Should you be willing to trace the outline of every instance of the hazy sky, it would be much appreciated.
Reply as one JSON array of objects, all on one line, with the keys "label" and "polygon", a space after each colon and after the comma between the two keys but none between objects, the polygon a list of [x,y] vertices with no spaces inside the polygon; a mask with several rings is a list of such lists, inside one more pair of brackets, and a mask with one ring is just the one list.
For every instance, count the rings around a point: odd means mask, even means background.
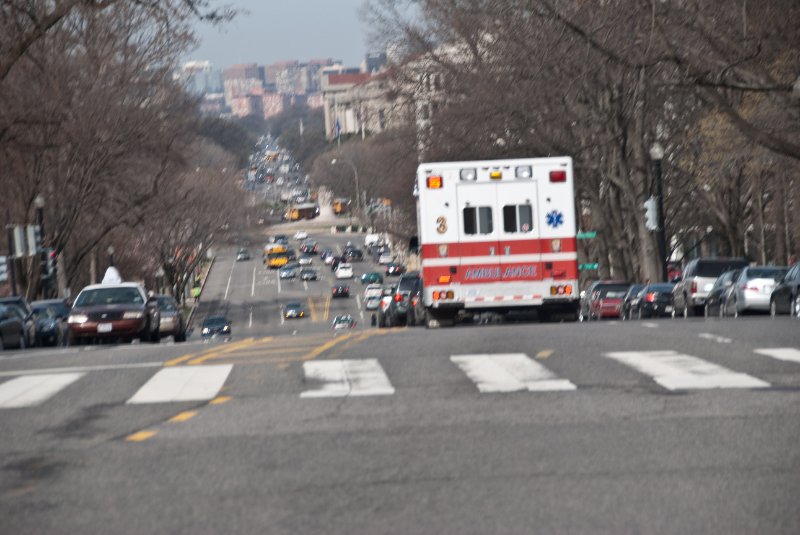
[{"label": "hazy sky", "polygon": [[196,33],[200,41],[199,48],[186,59],[209,60],[217,68],[224,68],[236,63],[255,62],[261,64],[268,64],[283,60],[306,60],[316,58],[341,59],[346,65],[357,66],[367,53],[367,31],[359,16],[359,9],[365,0],[221,0],[219,4],[228,4],[248,12],[241,14],[233,21],[217,28],[207,24],[198,24]]}]

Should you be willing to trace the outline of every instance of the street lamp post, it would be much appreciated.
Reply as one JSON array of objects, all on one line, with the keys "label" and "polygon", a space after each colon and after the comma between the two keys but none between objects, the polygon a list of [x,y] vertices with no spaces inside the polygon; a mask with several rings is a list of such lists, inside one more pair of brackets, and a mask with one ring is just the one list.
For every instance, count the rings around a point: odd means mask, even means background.
[{"label": "street lamp post", "polygon": [[40,276],[42,297],[46,298],[48,293],[49,281],[45,273],[48,263],[47,253],[44,248],[45,237],[44,214],[45,199],[41,194],[37,194],[33,201],[36,209],[36,223],[39,227],[40,237],[42,244],[42,248],[39,253],[40,259]]},{"label": "street lamp post", "polygon": [[667,282],[667,256],[666,243],[663,192],[662,162],[664,154],[664,148],[657,142],[652,145],[650,152],[650,156],[653,161],[656,186],[657,208],[657,241],[660,265],[661,276],[661,280]]},{"label": "street lamp post", "polygon": [[108,257],[109,267],[113,267],[114,265],[114,256],[115,249],[113,245],[109,245],[107,249]]},{"label": "street lamp post", "polygon": [[340,160],[335,158],[331,160],[331,165],[335,165],[339,162],[349,164],[353,170],[355,182],[356,200],[356,212],[359,218],[361,217],[360,191],[358,173],[357,168],[354,163],[348,160]]}]

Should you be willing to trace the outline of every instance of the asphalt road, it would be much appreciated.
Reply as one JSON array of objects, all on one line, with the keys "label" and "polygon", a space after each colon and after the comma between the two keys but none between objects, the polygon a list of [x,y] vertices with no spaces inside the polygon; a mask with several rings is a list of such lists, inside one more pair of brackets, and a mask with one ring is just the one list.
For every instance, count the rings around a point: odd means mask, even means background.
[{"label": "asphalt road", "polygon": [[[82,347],[2,353],[0,363],[0,533],[454,533],[665,533],[800,533],[800,321],[759,316],[722,320],[689,319],[569,324],[462,325],[451,329],[375,329],[365,321],[348,333],[333,334],[328,324],[341,310],[358,315],[356,299],[330,301],[330,268],[317,266],[329,279],[305,287],[299,282],[278,285],[273,274],[256,261],[235,263],[230,249],[219,255],[201,301],[201,315],[224,310],[235,323],[232,340],[178,344]],[[280,322],[280,304],[302,298],[314,313],[304,320]],[[318,236],[322,245],[344,245],[346,236]]]}]

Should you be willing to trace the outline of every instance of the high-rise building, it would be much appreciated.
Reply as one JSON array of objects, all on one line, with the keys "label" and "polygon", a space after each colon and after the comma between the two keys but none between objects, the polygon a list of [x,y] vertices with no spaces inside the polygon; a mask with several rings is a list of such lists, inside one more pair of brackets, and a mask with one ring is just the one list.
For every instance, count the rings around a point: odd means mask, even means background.
[{"label": "high-rise building", "polygon": [[222,74],[219,70],[215,70],[210,62],[206,61],[190,61],[183,64],[179,77],[185,82],[187,91],[196,95],[203,95],[211,93],[219,93],[223,90]]}]

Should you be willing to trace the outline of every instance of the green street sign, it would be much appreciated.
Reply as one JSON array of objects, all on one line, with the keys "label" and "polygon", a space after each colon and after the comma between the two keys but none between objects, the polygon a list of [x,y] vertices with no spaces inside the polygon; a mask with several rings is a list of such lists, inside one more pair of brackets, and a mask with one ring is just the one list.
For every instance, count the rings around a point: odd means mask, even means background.
[{"label": "green street sign", "polygon": [[578,268],[580,269],[578,270],[597,270],[599,267],[599,263],[586,263],[582,264],[579,264]]},{"label": "green street sign", "polygon": [[586,231],[584,232],[579,232],[576,234],[576,238],[579,239],[591,239],[596,238],[597,234],[597,231]]}]

